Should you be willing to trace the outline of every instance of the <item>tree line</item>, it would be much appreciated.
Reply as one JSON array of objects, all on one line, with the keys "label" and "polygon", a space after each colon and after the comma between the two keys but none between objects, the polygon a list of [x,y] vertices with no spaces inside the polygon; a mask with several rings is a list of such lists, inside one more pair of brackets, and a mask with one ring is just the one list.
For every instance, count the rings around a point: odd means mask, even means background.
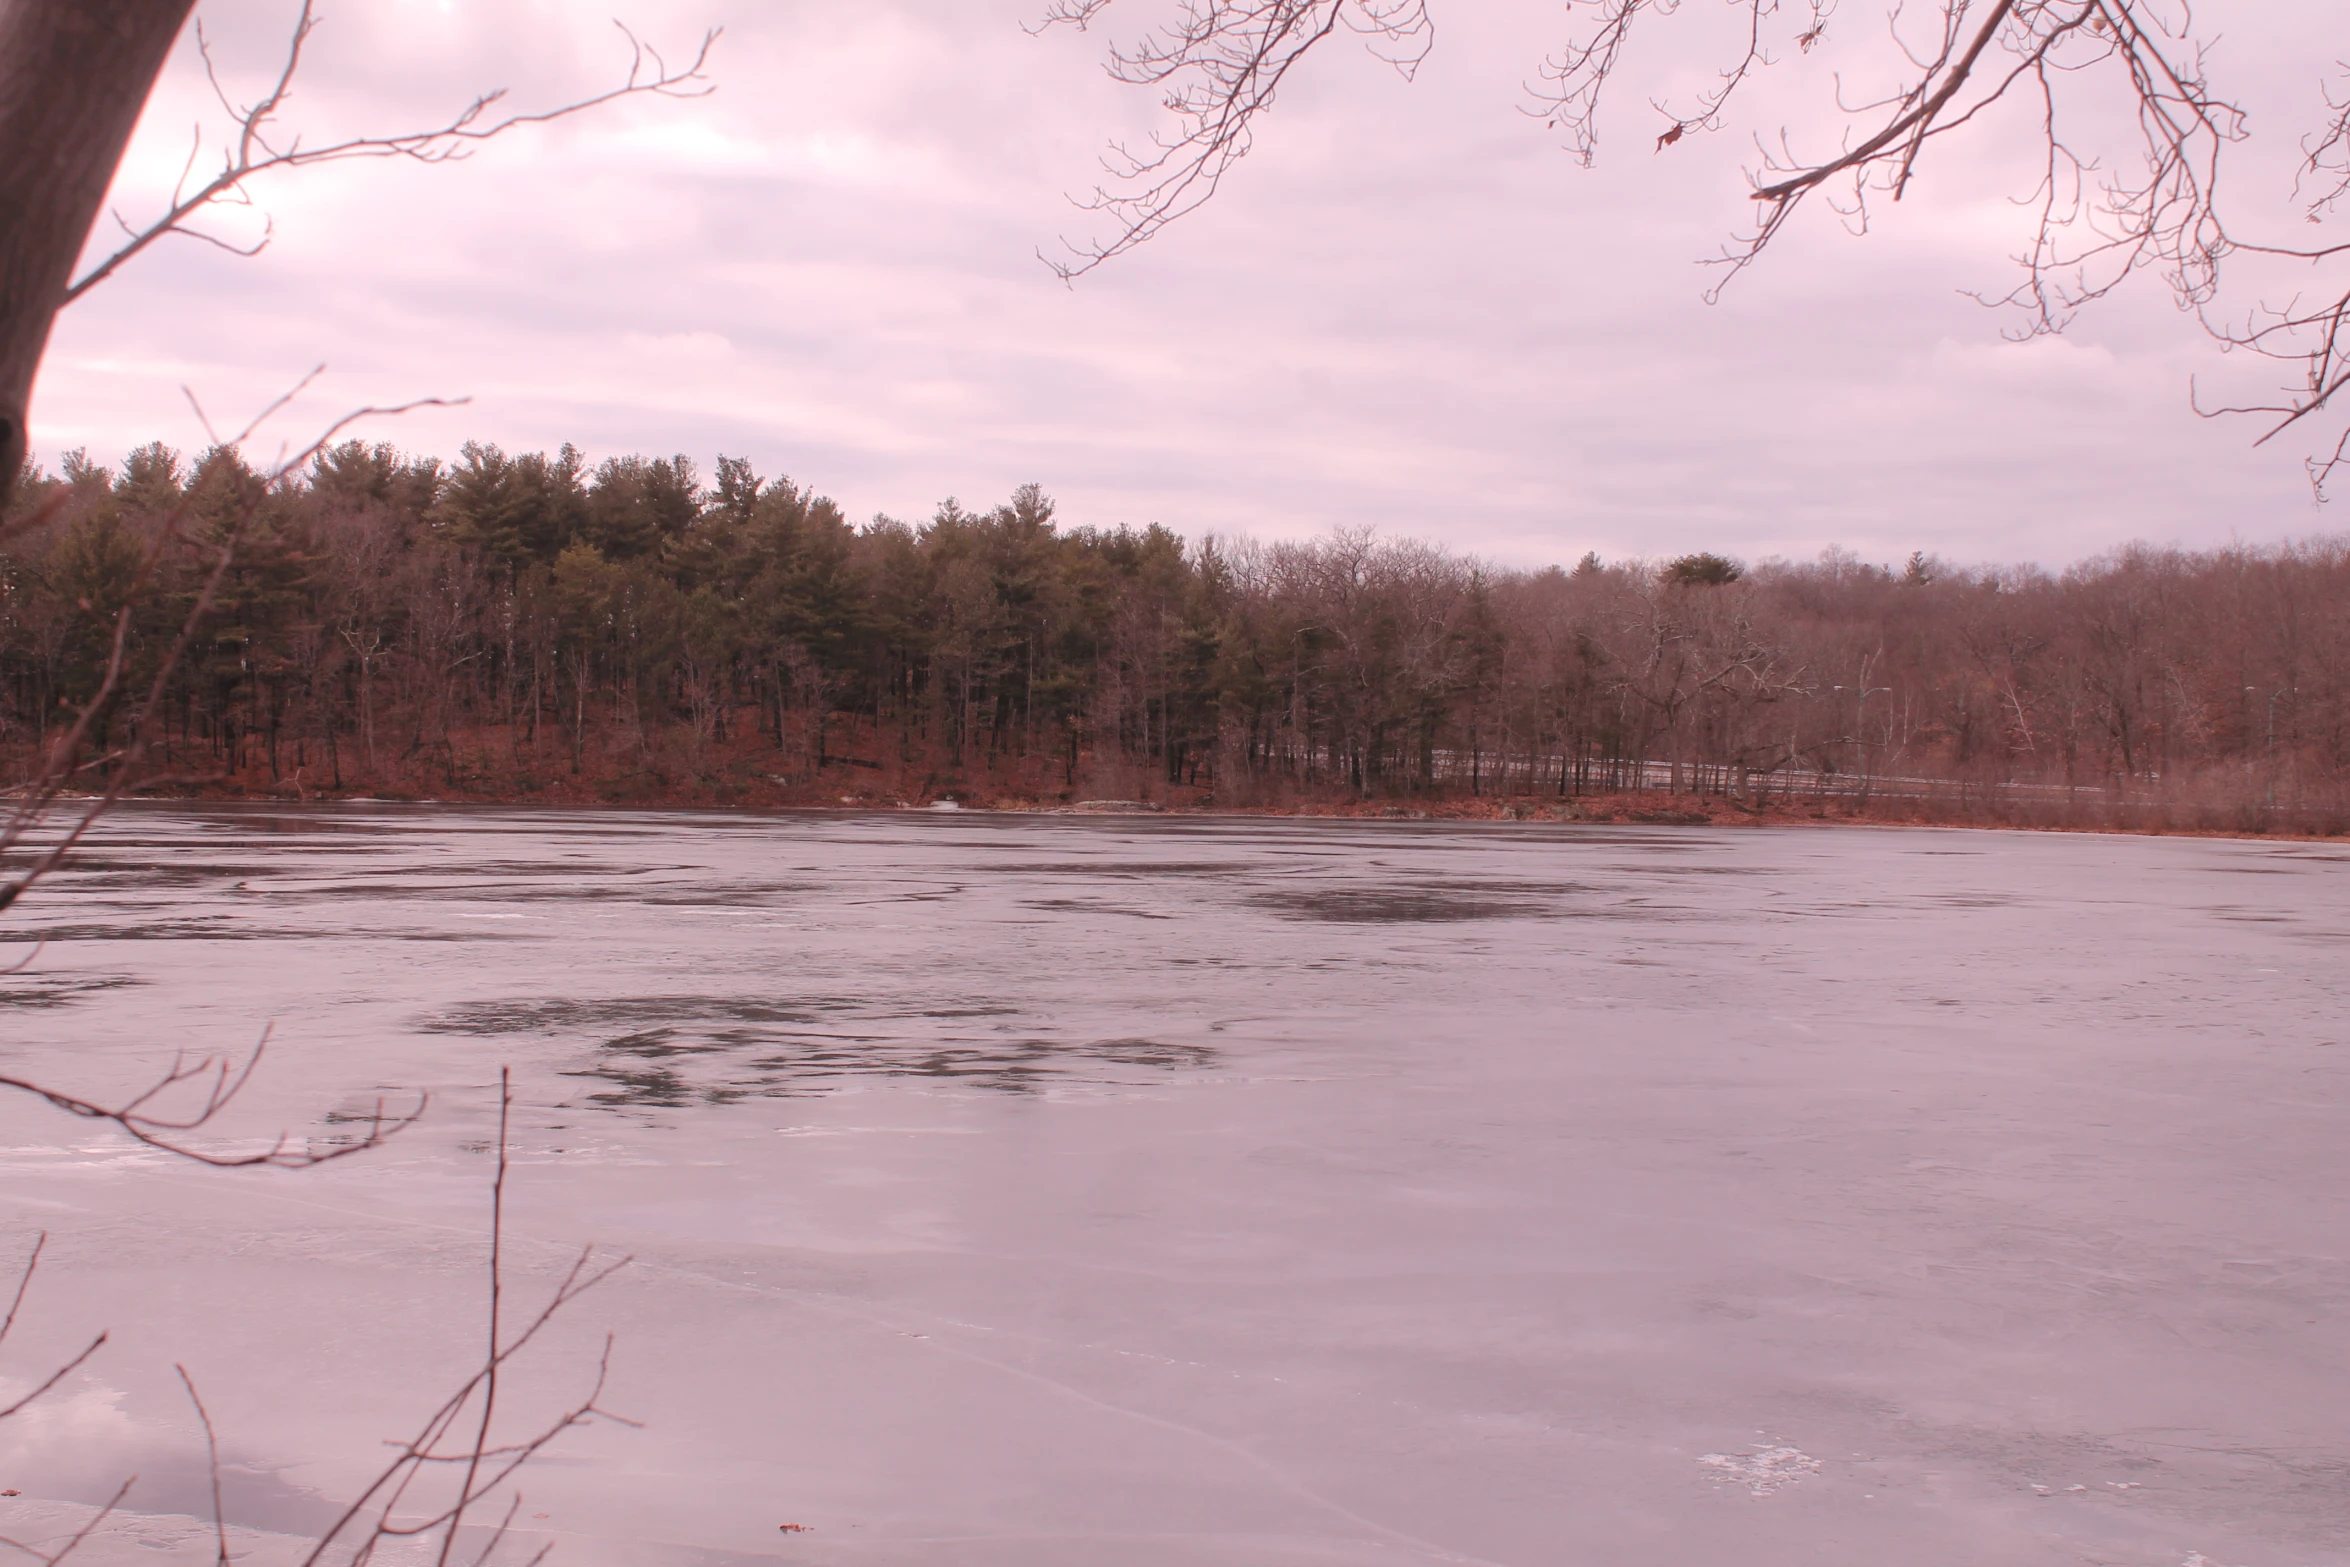
[{"label": "tree line", "polygon": [[189,457],[149,444],[112,469],[69,453],[56,474],[25,469],[0,534],[0,744],[20,769],[102,687],[125,604],[122,693],[143,693],[207,581],[216,595],[196,642],[155,687],[163,767],[178,780],[315,792],[765,800],[781,790],[1156,798],[1244,805],[1290,798],[1551,797],[1659,790],[1752,802],[1825,796],[1978,800],[2206,800],[2235,813],[2340,809],[2350,750],[2350,539],[2186,551],[2137,544],[2066,568],[1865,563],[1846,552],[1747,564],[1709,553],[1519,569],[1360,530],[1292,544],[1181,536],[1165,527],[1065,527],[1035,484],[984,512],[947,500],[927,520],[850,522],[831,499],[723,456],[706,483],[692,459],[509,453],[471,442],[453,464],[353,441],[320,452],[298,484],[269,487],[233,448]]}]

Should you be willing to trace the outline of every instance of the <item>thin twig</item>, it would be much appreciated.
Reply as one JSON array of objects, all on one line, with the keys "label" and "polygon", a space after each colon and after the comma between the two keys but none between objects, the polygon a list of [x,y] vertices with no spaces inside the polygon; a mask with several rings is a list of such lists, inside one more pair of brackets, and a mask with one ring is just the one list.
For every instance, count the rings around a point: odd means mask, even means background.
[{"label": "thin twig", "polygon": [[500,1067],[496,1164],[492,1187],[492,1220],[487,1321],[487,1350],[479,1423],[460,1489],[459,1501],[452,1513],[436,1562],[437,1567],[448,1567],[478,1475],[482,1456],[489,1444],[499,1387],[502,1286],[502,1252],[505,1185],[509,1166],[509,1121],[512,1097],[510,1067]]},{"label": "thin twig", "polygon": [[72,304],[167,234],[192,235],[252,255],[268,244],[269,231],[254,246],[231,246],[186,226],[201,213],[224,202],[250,203],[248,181],[278,171],[356,159],[405,158],[429,164],[460,160],[478,146],[519,127],[555,122],[630,97],[699,97],[715,90],[705,68],[722,29],[707,30],[688,65],[672,70],[660,54],[616,22],[632,54],[627,75],[619,86],[550,109],[489,119],[484,116],[506,96],[503,89],[483,93],[447,121],[428,129],[355,137],[306,148],[298,134],[278,144],[273,126],[289,101],[310,35],[323,23],[314,0],[303,0],[277,79],[261,98],[243,107],[235,105],[220,83],[208,40],[199,29],[199,48],[217,97],[235,125],[235,138],[216,174],[192,192],[177,188],[167,210],[142,228],[123,225],[130,237],[70,285],[58,305]]},{"label": "thin twig", "polygon": [[[419,1090],[412,1108],[394,1114],[379,1098],[362,1134],[351,1141],[322,1149],[308,1145],[296,1148],[282,1132],[266,1150],[232,1154],[201,1148],[181,1140],[183,1134],[205,1129],[238,1099],[262,1060],[270,1035],[266,1032],[241,1064],[220,1056],[177,1057],[168,1071],[126,1102],[108,1105],[24,1078],[0,1073],[0,1089],[28,1094],[78,1118],[110,1123],[140,1144],[174,1156],[217,1168],[267,1167],[301,1169],[342,1159],[378,1146],[421,1118],[430,1097]],[[176,1115],[155,1113],[148,1106],[190,1084],[204,1084],[192,1111]]]},{"label": "thin twig", "polygon": [[206,1441],[212,1512],[216,1542],[216,1567],[231,1567],[223,1504],[220,1460],[216,1432],[207,1410],[184,1364],[175,1364],[175,1368],[198,1415]]}]

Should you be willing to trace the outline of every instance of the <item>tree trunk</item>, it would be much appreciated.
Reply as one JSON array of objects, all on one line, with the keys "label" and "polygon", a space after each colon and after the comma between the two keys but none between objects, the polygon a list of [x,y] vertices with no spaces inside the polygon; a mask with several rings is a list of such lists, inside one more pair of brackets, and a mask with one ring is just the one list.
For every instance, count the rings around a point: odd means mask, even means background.
[{"label": "tree trunk", "polygon": [[29,396],[56,312],[72,279],[72,271],[150,90],[194,0],[0,0],[0,506],[8,503],[26,456]]}]

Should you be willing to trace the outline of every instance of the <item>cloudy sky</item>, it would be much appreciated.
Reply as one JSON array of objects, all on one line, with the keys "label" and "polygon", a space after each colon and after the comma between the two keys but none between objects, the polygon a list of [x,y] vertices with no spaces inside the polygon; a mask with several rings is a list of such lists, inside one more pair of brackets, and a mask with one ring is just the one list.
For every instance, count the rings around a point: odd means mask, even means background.
[{"label": "cloudy sky", "polygon": [[[1919,194],[1855,239],[1818,211],[1711,307],[1700,267],[1739,219],[1747,134],[1811,118],[1838,58],[1783,71],[1736,129],[1655,154],[1648,96],[1701,83],[1704,15],[1616,100],[1600,169],[1582,173],[1525,108],[1524,83],[1559,37],[1557,0],[1432,0],[1441,33],[1415,83],[1344,44],[1311,61],[1216,204],[1070,289],[1036,258],[1089,222],[1066,198],[1091,186],[1104,142],[1148,134],[1153,100],[1103,78],[1101,34],[1027,33],[1041,0],[617,0],[627,23],[674,54],[723,24],[706,100],[633,103],[496,142],[462,165],[348,164],[255,185],[276,237],[250,261],[175,239],[136,262],[63,319],[35,402],[37,452],[206,443],[181,387],[232,428],[321,361],[328,372],[253,444],[261,454],[355,406],[438,394],[472,401],[367,428],[406,449],[451,457],[467,438],[523,449],[742,455],[837,497],[852,515],[926,516],[947,495],[984,507],[1033,479],[1058,498],[1064,521],[1293,538],[1362,523],[1514,564],[1712,549],[1749,558],[1845,545],[1872,559],[2038,560],[2053,566],[2137,538],[2194,545],[2325,532],[2293,448],[2252,450],[2253,426],[2193,414],[2189,380],[2244,379],[2153,286],[2094,311],[2064,339],[2017,343],[1964,290],[2008,287],[2023,139],[2008,125],[1931,168]],[[608,0],[330,0],[288,119],[309,137],[418,127],[491,86],[534,108],[604,87],[626,66]],[[2307,39],[2333,17],[2317,0],[2235,0],[2215,72],[2261,109],[2254,126],[2286,154],[2320,105]],[[150,211],[186,157],[192,128],[220,129],[189,39],[148,111],[117,193],[126,216]],[[283,0],[217,0],[202,10],[231,90],[255,90],[295,9]],[[2277,213],[2288,170],[2256,149],[2239,188]],[[1167,12],[1172,0],[1120,0],[1120,34]],[[1847,0],[1855,35],[1883,8]],[[255,214],[229,213],[219,232],[250,235]]]}]

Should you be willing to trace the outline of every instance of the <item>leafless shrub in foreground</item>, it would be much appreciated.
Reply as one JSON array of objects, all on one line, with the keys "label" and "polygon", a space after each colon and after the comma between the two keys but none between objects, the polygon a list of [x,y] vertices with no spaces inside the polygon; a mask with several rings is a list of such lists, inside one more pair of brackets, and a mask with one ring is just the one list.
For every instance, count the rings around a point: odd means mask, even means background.
[{"label": "leafless shrub in foreground", "polygon": [[[486,1338],[481,1361],[408,1436],[389,1440],[393,1455],[301,1558],[302,1567],[364,1567],[387,1542],[439,1537],[435,1567],[485,1567],[511,1538],[522,1496],[512,1485],[522,1467],[564,1433],[599,1419],[635,1424],[601,1406],[612,1344],[609,1334],[586,1390],[553,1414],[516,1433],[499,1426],[501,1386],[513,1361],[536,1342],[557,1314],[628,1263],[584,1249],[540,1306],[516,1323],[509,1312],[504,1243],[512,1088],[509,1070],[502,1070],[489,1246]],[[316,1164],[375,1146],[414,1117],[388,1122],[381,1113],[365,1139],[297,1158],[281,1146],[265,1154],[224,1156],[140,1135],[136,1111],[98,1112],[148,1145],[213,1166]],[[223,1511],[218,1433],[191,1374],[176,1366],[205,1439],[218,1567],[230,1567],[229,1522]],[[131,1492],[137,1476],[125,1478],[112,1497],[63,1542],[50,1547],[0,1536],[0,1547],[51,1567],[67,1561],[94,1535]],[[108,1341],[103,1331],[31,1390],[0,1410],[0,1420],[18,1414],[80,1368]],[[21,1272],[0,1333],[4,1346],[37,1270],[48,1236],[43,1232]],[[197,1116],[173,1126],[201,1125],[244,1081],[250,1062],[224,1095],[209,1095]],[[552,1547],[542,1547],[528,1561],[543,1561]],[[468,1544],[467,1528],[487,1536]],[[58,1103],[60,1096],[36,1088],[41,1096]]]},{"label": "leafless shrub in foreground", "polygon": [[[503,90],[480,94],[448,120],[420,129],[307,144],[281,122],[318,15],[315,0],[303,0],[275,83],[249,105],[234,103],[221,83],[207,38],[197,37],[213,87],[234,128],[217,172],[197,181],[200,134],[166,211],[140,226],[115,216],[126,240],[76,279],[72,271],[158,71],[191,8],[193,0],[0,0],[0,148],[21,155],[0,159],[0,508],[5,508],[25,469],[28,397],[56,314],[169,233],[240,249],[190,224],[213,206],[251,203],[250,181],[280,171],[364,157],[449,162],[515,127],[560,119],[627,97],[701,95],[714,29],[680,70],[625,30],[632,60],[620,86],[543,111],[498,115]],[[137,702],[132,678],[134,619],[169,551],[188,541],[185,500],[148,540],[113,618],[103,679],[20,786],[0,823],[0,854],[28,861],[0,881],[1,911],[58,868],[125,791],[161,781],[148,764],[166,687],[210,613],[261,500],[357,419],[445,401],[426,399],[346,415],[300,452],[284,453],[233,517],[195,542],[212,565]],[[558,1310],[611,1271],[585,1254],[543,1309],[512,1336],[501,1319],[506,1130],[512,1090],[502,1073],[498,1171],[493,1191],[490,1319],[486,1359],[309,1556],[316,1563],[340,1547],[352,1565],[371,1559],[380,1541],[445,1529],[438,1561],[454,1561],[465,1520],[553,1436],[597,1414],[594,1391],[545,1430],[506,1442],[493,1432],[500,1372]],[[323,1149],[281,1137],[262,1150],[220,1151],[193,1140],[238,1098],[264,1054],[260,1045],[243,1061],[180,1058],[147,1089],[114,1103],[20,1077],[0,1076],[0,1089],[31,1095],[70,1115],[108,1123],[147,1148],[212,1167],[303,1167],[367,1150],[414,1122],[424,1105],[393,1113],[379,1103],[364,1133]],[[230,1560],[225,1522],[219,1517],[218,1446],[208,1409],[182,1368],[211,1456],[218,1567]],[[35,1561],[58,1563],[78,1549],[128,1492],[128,1481],[107,1506],[57,1549],[0,1541]],[[77,1369],[106,1341],[103,1333],[0,1416],[12,1415]],[[403,1515],[423,1476],[462,1473],[449,1497]],[[24,1267],[0,1340],[4,1341],[38,1267],[45,1235]],[[57,500],[17,519],[4,533],[37,529],[55,519]],[[506,1537],[511,1511],[474,1562],[485,1561]],[[203,420],[217,447],[238,447],[259,421],[225,440]],[[268,419],[319,373],[315,372],[261,415]],[[476,1409],[470,1440],[451,1440]]]}]

